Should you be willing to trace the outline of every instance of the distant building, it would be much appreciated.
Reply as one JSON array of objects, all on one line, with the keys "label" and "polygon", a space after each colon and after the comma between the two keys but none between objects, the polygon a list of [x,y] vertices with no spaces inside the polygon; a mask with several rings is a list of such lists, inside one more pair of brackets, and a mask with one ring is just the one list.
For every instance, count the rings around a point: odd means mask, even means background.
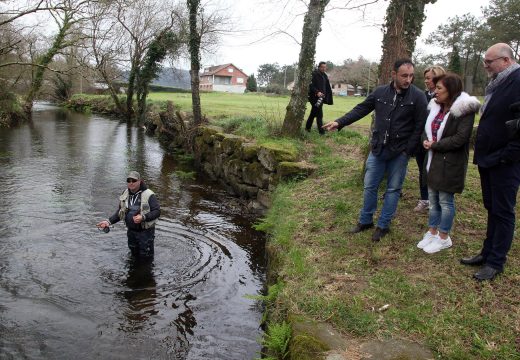
[{"label": "distant building", "polygon": [[246,89],[246,84],[248,76],[240,69],[231,63],[205,68],[200,77],[200,84],[199,89],[206,91],[214,91],[238,93],[243,93]]},{"label": "distant building", "polygon": [[345,96],[349,96],[360,95],[363,93],[363,89],[361,86],[357,86],[357,90],[353,85],[340,82],[331,82],[332,91],[334,95]]}]

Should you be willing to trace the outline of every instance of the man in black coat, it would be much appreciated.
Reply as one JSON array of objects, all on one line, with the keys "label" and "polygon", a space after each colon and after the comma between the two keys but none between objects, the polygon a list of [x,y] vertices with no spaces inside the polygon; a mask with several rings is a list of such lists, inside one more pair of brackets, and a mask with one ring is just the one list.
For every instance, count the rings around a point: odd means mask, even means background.
[{"label": "man in black coat", "polygon": [[383,205],[372,240],[378,241],[389,232],[390,223],[396,211],[407,168],[409,158],[418,150],[421,136],[427,116],[427,103],[423,92],[412,84],[414,76],[414,65],[408,58],[395,61],[392,73],[392,82],[387,85],[380,86],[363,101],[342,117],[324,126],[324,130],[340,129],[361,119],[375,110],[375,120],[371,143],[371,151],[366,163],[366,171],[364,179],[364,200],[358,223],[352,230],[353,234],[374,227],[373,216],[377,207],[377,192],[386,173],[387,179],[387,185]]},{"label": "man in black coat", "polygon": [[485,280],[492,280],[495,276],[503,271],[507,254],[511,248],[515,225],[515,210],[517,193],[520,183],[520,139],[516,137],[511,137],[506,126],[506,122],[515,118],[515,113],[510,109],[510,105],[520,100],[520,66],[514,61],[514,53],[510,46],[501,42],[492,46],[486,51],[484,59],[484,66],[491,79],[486,89],[484,103],[481,110],[481,117],[477,132],[474,156],[474,163],[478,165],[481,181],[483,200],[488,216],[486,237],[480,254],[475,256],[461,259],[461,263],[467,265],[482,265],[479,271],[474,274],[474,278],[480,281]]},{"label": "man in black coat", "polygon": [[318,130],[320,134],[324,134],[324,130],[322,129],[323,123],[323,104],[332,105],[333,103],[332,91],[328,77],[326,73],[327,67],[326,62],[320,62],[317,69],[312,73],[312,81],[309,87],[309,101],[312,106],[310,114],[306,124],[306,131],[310,131],[315,117],[316,118]]}]

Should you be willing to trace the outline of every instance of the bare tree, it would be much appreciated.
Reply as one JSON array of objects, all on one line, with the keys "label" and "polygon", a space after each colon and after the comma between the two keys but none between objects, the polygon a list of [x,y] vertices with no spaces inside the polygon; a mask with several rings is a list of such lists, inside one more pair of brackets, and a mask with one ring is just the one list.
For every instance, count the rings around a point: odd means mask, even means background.
[{"label": "bare tree", "polygon": [[46,0],[38,0],[34,1],[29,1],[24,5],[20,5],[18,1],[3,1],[3,9],[0,13],[3,16],[0,20],[0,26],[15,22],[16,20],[21,18],[27,15],[33,14],[39,12],[46,11],[57,10],[58,6],[55,5]]},{"label": "bare tree", "polygon": [[126,116],[127,110],[125,106],[121,101],[119,95],[119,86],[115,84],[122,81],[122,73],[119,68],[123,63],[125,40],[121,27],[117,26],[119,23],[112,13],[112,8],[110,3],[101,3],[99,4],[93,4],[89,9],[89,23],[84,30],[88,38],[88,43],[85,50],[87,52],[84,64],[86,68],[90,68],[89,59],[93,64],[93,68],[96,77],[99,76],[107,86],[118,112]]},{"label": "bare tree", "polygon": [[45,71],[56,55],[66,48],[74,44],[79,38],[72,33],[76,30],[76,25],[85,20],[85,12],[87,5],[93,0],[83,0],[79,1],[69,0],[61,0],[57,1],[47,0],[46,7],[57,27],[57,33],[53,36],[51,46],[40,55],[33,64],[35,69],[30,88],[24,99],[24,109],[27,114],[30,114],[34,101],[38,94],[42,86]]},{"label": "bare tree", "polygon": [[[89,26],[87,30],[89,37],[89,45],[86,50],[98,75],[106,84],[117,109],[122,114],[130,121],[136,118],[136,110],[139,114],[138,119],[144,113],[146,106],[146,99],[148,92],[148,85],[153,79],[150,74],[157,74],[160,64],[153,61],[150,46],[154,44],[154,52],[160,46],[164,45],[165,34],[170,34],[170,31],[181,32],[179,20],[179,9],[172,1],[148,0],[113,0],[98,3],[90,9],[91,16]],[[121,99],[119,95],[119,85],[126,82],[126,99]],[[134,101],[137,97],[138,108],[134,109]]]}]

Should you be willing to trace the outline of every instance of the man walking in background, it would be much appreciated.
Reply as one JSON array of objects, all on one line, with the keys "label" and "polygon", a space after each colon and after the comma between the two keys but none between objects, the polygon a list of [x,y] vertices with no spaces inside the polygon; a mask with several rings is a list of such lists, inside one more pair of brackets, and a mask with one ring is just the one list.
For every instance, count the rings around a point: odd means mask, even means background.
[{"label": "man walking in background", "polygon": [[309,101],[312,106],[310,114],[306,124],[306,131],[310,132],[314,119],[316,119],[318,130],[320,134],[324,134],[323,125],[323,104],[332,105],[333,103],[332,91],[328,77],[326,73],[327,67],[326,62],[320,62],[317,69],[312,73],[312,81],[309,87]]},{"label": "man walking in background", "polygon": [[377,198],[378,189],[386,173],[387,175],[387,187],[381,212],[377,225],[372,237],[372,241],[378,241],[389,232],[390,223],[396,211],[398,202],[405,177],[409,158],[418,150],[421,136],[427,116],[427,107],[426,98],[421,90],[412,84],[414,76],[414,64],[408,59],[400,59],[395,62],[392,73],[392,82],[387,85],[380,86],[363,101],[342,117],[324,126],[324,130],[338,130],[359,120],[375,110],[375,122],[370,146],[371,150],[366,163],[366,171],[364,179],[364,202],[357,225],[352,229],[352,233],[357,233],[374,227],[373,216],[377,208]]},{"label": "man walking in background", "polygon": [[515,210],[517,193],[520,183],[520,140],[514,133],[510,134],[505,123],[519,116],[509,106],[520,101],[520,66],[515,61],[513,51],[510,46],[504,43],[499,43],[492,46],[486,51],[483,62],[491,80],[486,88],[484,103],[481,110],[481,117],[477,132],[474,156],[474,163],[478,165],[481,181],[481,185],[484,205],[488,213],[487,230],[481,252],[475,256],[461,259],[462,264],[483,266],[473,275],[476,280],[491,280],[498,274],[502,272],[512,243],[515,225]]}]

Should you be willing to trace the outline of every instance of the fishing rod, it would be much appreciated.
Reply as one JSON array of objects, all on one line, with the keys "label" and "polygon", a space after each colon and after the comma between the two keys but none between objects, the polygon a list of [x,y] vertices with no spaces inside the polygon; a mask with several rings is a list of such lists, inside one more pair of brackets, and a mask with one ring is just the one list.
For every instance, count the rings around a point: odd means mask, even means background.
[{"label": "fishing rod", "polygon": [[[40,216],[38,215],[30,215],[18,214],[17,217],[32,218],[47,220],[49,220],[57,222],[63,222],[72,221],[71,219],[65,220],[56,218]],[[104,228],[98,227],[97,228],[98,230],[106,233],[110,232],[110,227],[112,226],[109,226]]]}]

